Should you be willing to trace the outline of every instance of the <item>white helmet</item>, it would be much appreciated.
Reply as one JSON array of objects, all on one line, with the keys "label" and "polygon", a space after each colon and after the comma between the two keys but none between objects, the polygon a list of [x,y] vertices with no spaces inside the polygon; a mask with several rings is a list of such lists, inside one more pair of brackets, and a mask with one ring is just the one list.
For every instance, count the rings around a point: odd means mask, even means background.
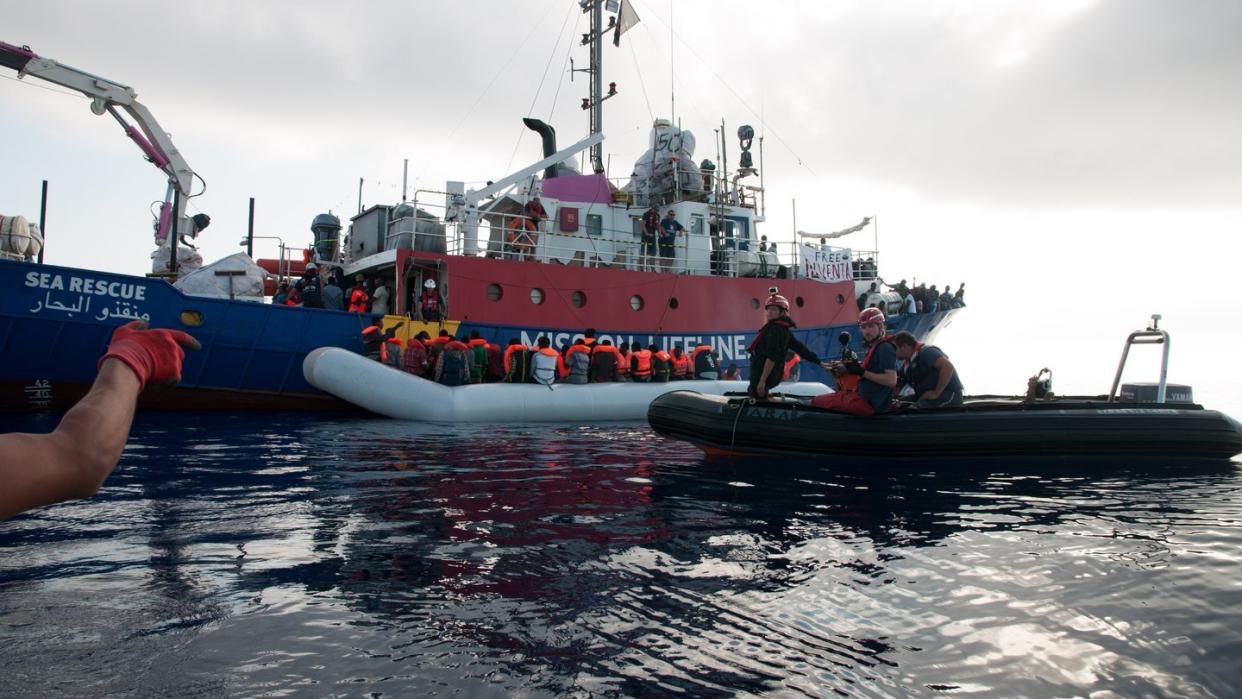
[{"label": "white helmet", "polygon": [[431,279],[427,279],[424,283],[424,287],[428,289],[436,289],[436,284],[435,280]]}]

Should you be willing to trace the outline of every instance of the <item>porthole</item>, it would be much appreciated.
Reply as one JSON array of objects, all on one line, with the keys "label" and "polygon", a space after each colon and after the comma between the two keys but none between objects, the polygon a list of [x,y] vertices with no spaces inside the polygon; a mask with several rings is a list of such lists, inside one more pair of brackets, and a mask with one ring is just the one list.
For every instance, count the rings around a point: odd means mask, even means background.
[{"label": "porthole", "polygon": [[752,298],[751,301],[752,309],[756,310],[760,308],[760,303],[758,299],[756,298]]},{"label": "porthole", "polygon": [[544,293],[542,289],[536,288],[532,288],[530,294],[530,299],[533,305],[539,305],[543,303],[544,299]]},{"label": "porthole", "polygon": [[487,296],[490,301],[497,302],[503,297],[503,290],[499,284],[493,283],[488,285],[487,290]]},{"label": "porthole", "polygon": [[581,291],[574,291],[571,296],[571,302],[574,307],[581,308],[585,306],[587,299],[585,294]]},{"label": "porthole", "polygon": [[630,305],[633,311],[640,311],[644,306],[644,302],[643,298],[639,295],[632,295],[630,301]]},{"label": "porthole", "polygon": [[795,298],[795,302],[796,306],[800,308],[804,306],[804,301],[803,297],[799,296]]},{"label": "porthole", "polygon": [[669,309],[677,309],[679,305],[677,298],[671,296],[668,302]]},{"label": "porthole", "polygon": [[204,320],[201,312],[193,310],[183,310],[180,315],[180,322],[187,327],[199,327],[203,325]]},{"label": "porthole", "polygon": [[838,305],[844,305],[845,301],[845,299],[843,295],[842,294],[838,294],[836,298]]}]

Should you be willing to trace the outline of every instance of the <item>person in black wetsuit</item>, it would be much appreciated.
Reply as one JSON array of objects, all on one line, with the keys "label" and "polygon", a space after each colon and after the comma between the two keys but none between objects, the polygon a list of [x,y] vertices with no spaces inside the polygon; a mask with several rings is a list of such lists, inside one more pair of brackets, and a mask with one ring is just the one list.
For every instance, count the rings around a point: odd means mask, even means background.
[{"label": "person in black wetsuit", "polygon": [[797,326],[789,315],[789,302],[773,288],[772,293],[765,304],[765,314],[766,322],[748,348],[751,361],[748,395],[754,398],[764,399],[772,389],[781,382],[787,353],[790,349],[804,359],[826,367],[826,363],[793,336],[792,329]]}]

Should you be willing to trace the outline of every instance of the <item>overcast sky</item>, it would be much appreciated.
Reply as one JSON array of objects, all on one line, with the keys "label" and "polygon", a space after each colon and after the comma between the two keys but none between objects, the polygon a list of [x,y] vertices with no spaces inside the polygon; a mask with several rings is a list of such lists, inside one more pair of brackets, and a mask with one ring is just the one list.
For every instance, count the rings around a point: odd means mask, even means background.
[{"label": "overcast sky", "polygon": [[[645,146],[651,119],[673,115],[699,138],[695,159],[716,158],[713,130],[724,120],[734,163],[737,125],[750,122],[763,137],[769,238],[790,241],[795,198],[799,229],[828,231],[877,214],[884,277],[968,284],[971,307],[941,339],[951,354],[982,361],[981,345],[1001,330],[1023,343],[1009,357],[1023,377],[1047,357],[1061,361],[1071,381],[1107,385],[1123,335],[1156,311],[1199,340],[1178,346],[1176,365],[1204,381],[1215,367],[1207,342],[1242,338],[1233,286],[1242,227],[1242,3],[1229,1],[1087,0],[755,3],[729,0],[637,0],[641,23],[605,53],[605,82],[617,81],[620,94],[605,104],[605,128],[611,176],[626,176]],[[568,56],[582,67],[588,58],[578,41],[587,21],[571,0],[507,2],[44,2],[5,4],[0,40],[30,46],[36,53],[134,87],[208,186],[193,208],[213,215],[201,247],[208,261],[235,251],[246,227],[247,197],[257,197],[257,231],[303,246],[314,214],[330,209],[347,216],[356,209],[360,176],[365,204],[399,200],[402,159],[409,158],[412,186],[440,189],[448,178],[482,183],[541,158],[538,140],[519,123],[529,113],[554,123],[564,146],[586,134],[585,77],[567,80]],[[149,202],[163,197],[164,181],[109,119],[92,115],[85,100],[31,78],[20,82],[0,78],[0,212],[37,218],[40,179],[50,180],[48,262],[136,273],[149,269]],[[1099,342],[1093,361],[1081,365],[1081,342]],[[870,249],[871,229],[852,244]]]}]

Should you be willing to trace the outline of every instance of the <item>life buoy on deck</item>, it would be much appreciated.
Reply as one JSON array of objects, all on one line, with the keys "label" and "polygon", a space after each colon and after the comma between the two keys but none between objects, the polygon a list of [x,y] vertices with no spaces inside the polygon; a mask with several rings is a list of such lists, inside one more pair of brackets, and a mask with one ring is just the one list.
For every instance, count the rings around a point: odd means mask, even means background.
[{"label": "life buoy on deck", "polygon": [[521,217],[515,217],[507,229],[506,238],[507,245],[510,251],[527,259],[533,254],[538,238],[538,232],[534,222],[527,218]]}]

